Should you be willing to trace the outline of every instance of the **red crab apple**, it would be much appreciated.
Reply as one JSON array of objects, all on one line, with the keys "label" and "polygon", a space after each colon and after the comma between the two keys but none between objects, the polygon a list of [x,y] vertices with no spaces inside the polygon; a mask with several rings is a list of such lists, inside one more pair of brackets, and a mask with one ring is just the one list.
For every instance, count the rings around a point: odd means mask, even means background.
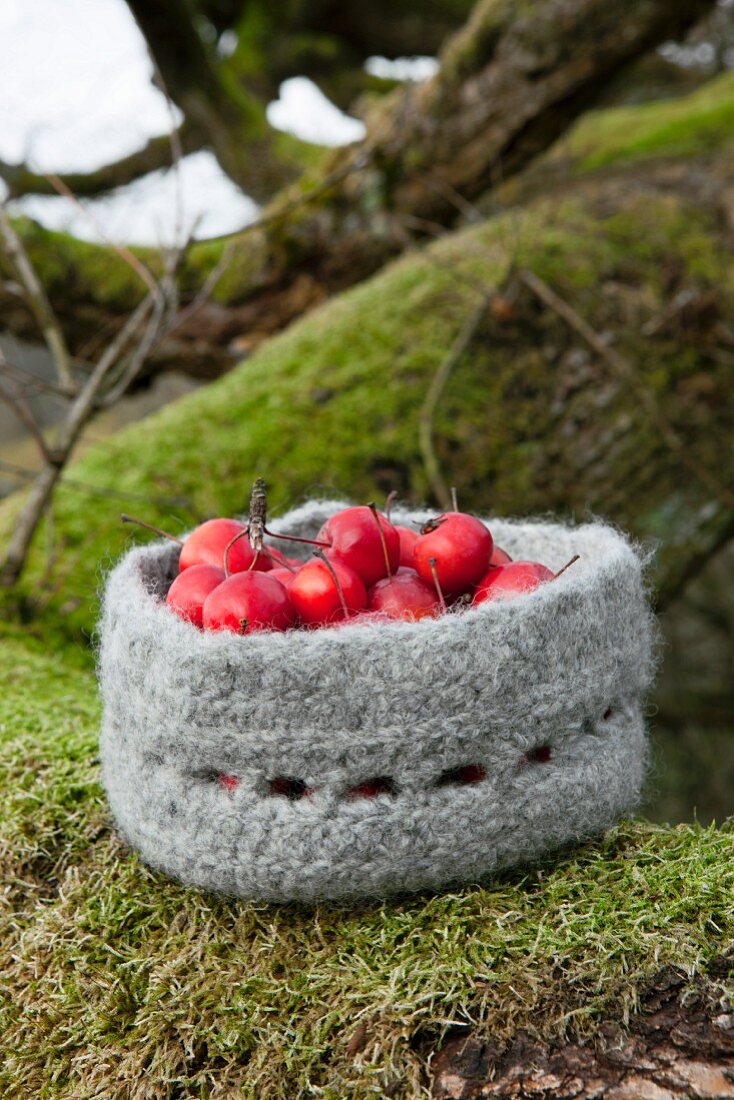
[{"label": "red crab apple", "polygon": [[371,610],[382,612],[391,619],[400,619],[415,621],[428,616],[434,617],[438,614],[440,606],[435,587],[427,585],[414,569],[400,567],[392,577],[387,577],[377,582],[369,591],[369,606]]},{"label": "red crab apple", "polygon": [[208,564],[224,569],[224,556],[228,545],[237,534],[244,533],[230,548],[227,565],[230,573],[235,574],[252,568],[264,572],[270,570],[271,562],[267,555],[261,553],[253,567],[255,555],[245,533],[246,525],[236,520],[224,518],[217,518],[206,521],[193,530],[185,540],[180,554],[179,569],[182,571],[195,565]]},{"label": "red crab apple", "polygon": [[400,541],[399,534],[384,514],[367,506],[356,506],[345,509],[328,518],[317,535],[317,541],[328,543],[331,549],[329,556],[331,561],[339,560],[347,565],[369,586],[396,570],[400,563]]},{"label": "red crab apple", "polygon": [[187,569],[175,578],[166,597],[166,604],[181,618],[200,628],[203,624],[203,605],[209,594],[225,580],[224,570],[212,565],[195,565]]},{"label": "red crab apple", "polygon": [[316,557],[304,565],[295,576],[290,586],[290,597],[301,622],[308,626],[317,626],[349,617],[367,607],[367,595],[363,582],[356,572],[336,556],[327,561]]},{"label": "red crab apple", "polygon": [[296,569],[292,569],[284,566],[276,566],[268,572],[270,577],[277,580],[289,591],[294,578],[297,574]]},{"label": "red crab apple", "polygon": [[203,605],[203,625],[205,629],[217,631],[228,630],[240,634],[248,634],[262,630],[283,631],[295,623],[295,611],[288,593],[282,584],[268,575],[254,571],[234,573],[210,593]]},{"label": "red crab apple", "polygon": [[398,533],[400,541],[400,555],[399,564],[404,567],[413,568],[413,549],[420,536],[418,532],[409,528],[395,525],[395,529]]},{"label": "red crab apple", "polygon": [[488,567],[493,548],[492,536],[486,526],[473,516],[459,512],[447,512],[426,524],[414,547],[413,555],[414,567],[422,579],[428,584],[435,583],[430,560],[435,559],[436,576],[445,597],[453,598],[466,592],[482,578]]},{"label": "red crab apple", "polygon": [[496,544],[493,547],[489,565],[494,566],[504,565],[510,563],[512,560],[509,554]]},{"label": "red crab apple", "polygon": [[491,567],[478,584],[473,600],[474,605],[491,600],[512,598],[522,593],[534,591],[540,584],[555,579],[551,570],[539,563],[520,561],[514,561],[504,565]]},{"label": "red crab apple", "polygon": [[304,564],[303,560],[298,559],[284,555],[278,548],[267,543],[264,548],[267,555],[271,561],[272,568],[292,568],[294,571],[298,569]]}]

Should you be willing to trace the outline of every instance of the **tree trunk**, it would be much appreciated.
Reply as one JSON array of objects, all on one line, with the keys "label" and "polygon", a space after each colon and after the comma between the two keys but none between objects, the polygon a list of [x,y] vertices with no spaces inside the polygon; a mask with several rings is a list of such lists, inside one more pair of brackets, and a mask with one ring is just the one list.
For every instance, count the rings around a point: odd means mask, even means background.
[{"label": "tree trunk", "polygon": [[259,202],[267,201],[277,189],[296,177],[300,170],[298,159],[292,154],[298,143],[272,129],[267,121],[264,103],[235,81],[229,72],[219,64],[213,50],[207,46],[199,33],[195,6],[188,0],[126,0],[145,39],[150,44],[157,68],[157,80],[183,113],[188,125],[205,137],[205,144],[213,151],[225,173]]}]

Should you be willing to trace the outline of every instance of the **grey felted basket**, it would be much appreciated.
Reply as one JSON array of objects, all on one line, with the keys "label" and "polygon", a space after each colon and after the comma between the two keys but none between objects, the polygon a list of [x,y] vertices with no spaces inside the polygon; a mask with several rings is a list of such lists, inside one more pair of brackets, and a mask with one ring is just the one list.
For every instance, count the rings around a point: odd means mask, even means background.
[{"label": "grey felted basket", "polygon": [[[556,571],[576,552],[582,559],[564,574],[530,594],[429,620],[243,636],[200,631],[172,614],[161,600],[177,569],[178,547],[158,542],[129,552],[108,577],[101,623],[99,673],[104,706],[100,748],[104,783],[118,829],[145,861],[184,882],[250,898],[277,901],[382,895],[478,879],[512,864],[530,861],[561,845],[597,834],[637,803],[648,753],[641,704],[653,675],[653,619],[645,598],[640,555],[622,535],[600,522],[573,527],[551,523],[492,520],[494,539],[514,557],[541,561]],[[271,525],[282,532],[311,535],[344,503],[322,502],[302,506]],[[392,787],[373,798],[356,798],[348,792],[379,776]],[[461,783],[467,764],[485,770],[481,782]],[[430,513],[402,512],[396,522],[424,521]],[[278,794],[286,777],[299,798]]]}]

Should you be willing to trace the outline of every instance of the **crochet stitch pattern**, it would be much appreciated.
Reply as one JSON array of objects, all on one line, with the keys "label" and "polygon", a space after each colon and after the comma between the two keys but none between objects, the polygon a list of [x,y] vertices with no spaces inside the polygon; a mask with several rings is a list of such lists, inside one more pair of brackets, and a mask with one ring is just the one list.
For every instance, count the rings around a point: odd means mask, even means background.
[{"label": "crochet stitch pattern", "polygon": [[[648,757],[642,702],[653,678],[655,625],[645,594],[642,556],[619,532],[600,521],[573,527],[550,522],[491,520],[492,535],[512,557],[541,561],[556,571],[576,552],[582,558],[556,580],[513,600],[492,602],[435,619],[246,635],[201,631],[173,615],[162,601],[177,569],[178,547],[160,541],[128,552],[107,579],[100,630],[99,676],[103,701],[101,752],[103,781],[119,832],[146,862],[183,882],[252,899],[283,902],[388,894],[474,881],[602,831],[637,804]],[[343,502],[309,502],[270,524],[275,531],[312,537]],[[393,511],[395,523],[423,523],[432,513]],[[358,797],[365,783],[378,792],[374,798]]]}]

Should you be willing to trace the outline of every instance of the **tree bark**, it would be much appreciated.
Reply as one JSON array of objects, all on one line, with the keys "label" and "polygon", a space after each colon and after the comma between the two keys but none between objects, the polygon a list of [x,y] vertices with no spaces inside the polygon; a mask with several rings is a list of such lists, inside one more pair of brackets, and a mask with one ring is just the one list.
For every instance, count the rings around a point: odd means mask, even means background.
[{"label": "tree bark", "polygon": [[450,1041],[438,1054],[433,1064],[432,1096],[437,1100],[521,1100],[585,1100],[687,1100],[692,1096],[717,1100],[734,1099],[734,1016],[724,993],[724,976],[731,973],[731,960],[720,956],[711,963],[719,982],[699,976],[687,990],[685,975],[671,968],[660,972],[643,993],[640,1013],[631,1020],[629,1031],[613,1020],[603,1021],[594,1037],[583,1044],[576,1042],[534,1043],[525,1032],[517,1036],[515,1042],[504,1049],[470,1035]]},{"label": "tree bark", "polygon": [[202,134],[226,174],[244,190],[259,202],[267,201],[277,190],[299,174],[300,169],[297,157],[289,155],[289,146],[298,144],[282,137],[267,122],[264,103],[239,84],[225,68],[218,64],[213,50],[206,45],[198,31],[196,6],[189,0],[126,0],[151,50],[164,90],[182,111],[189,125]]}]

